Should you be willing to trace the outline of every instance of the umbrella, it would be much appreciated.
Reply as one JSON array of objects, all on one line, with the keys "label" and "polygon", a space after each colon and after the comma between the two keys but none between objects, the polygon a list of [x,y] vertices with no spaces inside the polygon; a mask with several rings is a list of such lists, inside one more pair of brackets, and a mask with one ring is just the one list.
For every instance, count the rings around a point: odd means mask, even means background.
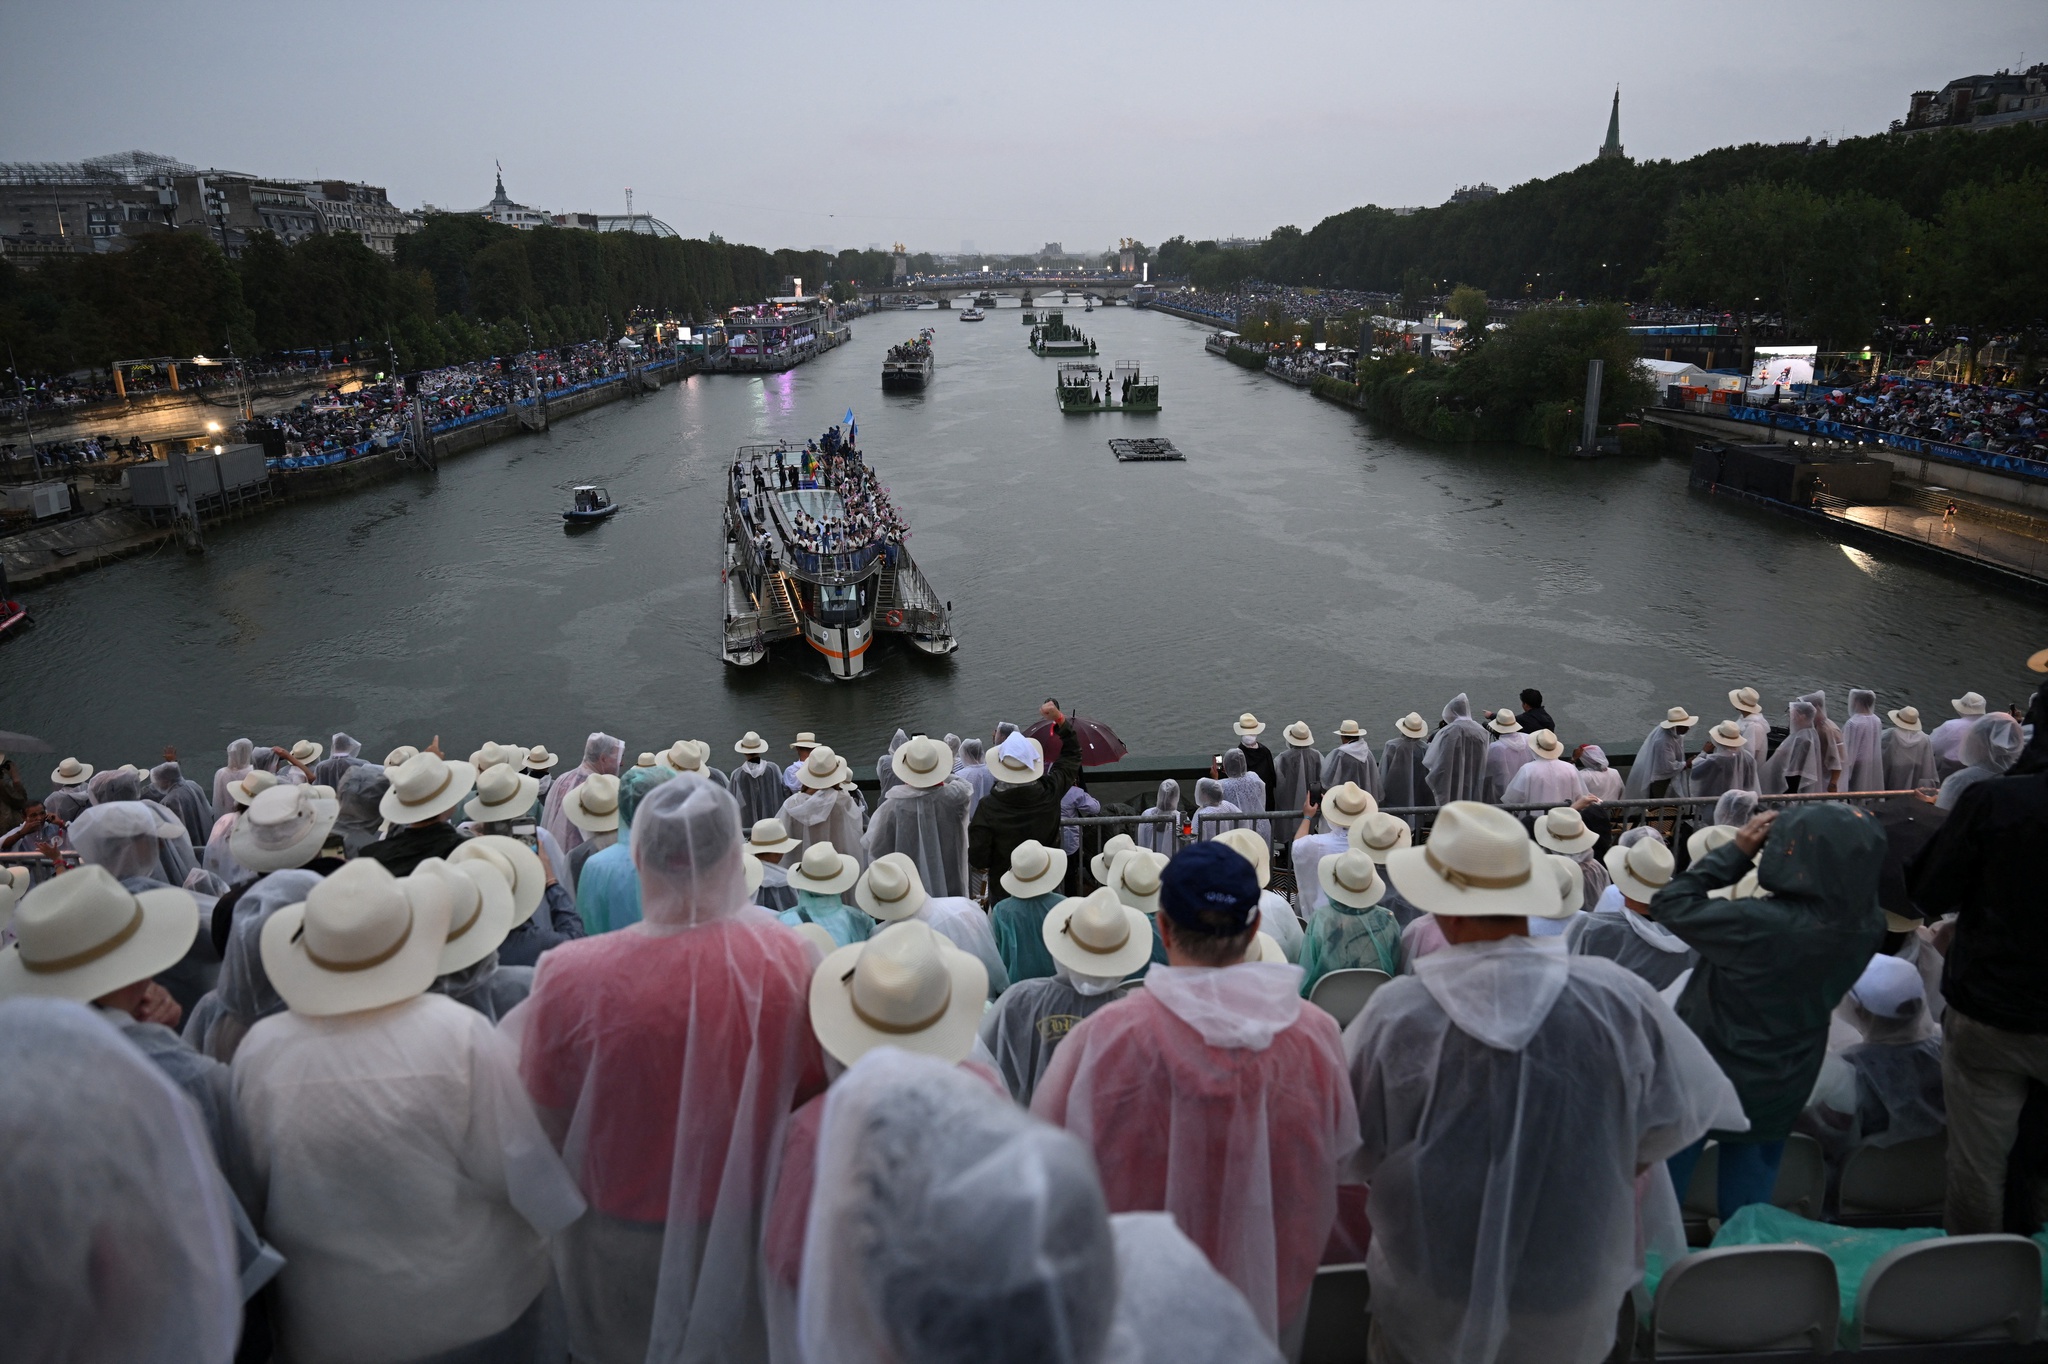
[{"label": "umbrella", "polygon": [[[1109,727],[1101,722],[1076,716],[1070,717],[1073,728],[1082,749],[1082,766],[1097,767],[1113,764],[1128,754],[1127,747]],[[1062,745],[1053,733],[1051,720],[1042,719],[1024,731],[1025,735],[1040,742],[1043,747],[1048,765],[1058,759]]]},{"label": "umbrella", "polygon": [[0,753],[47,753],[53,751],[52,746],[48,743],[32,736],[8,731],[0,731]]}]

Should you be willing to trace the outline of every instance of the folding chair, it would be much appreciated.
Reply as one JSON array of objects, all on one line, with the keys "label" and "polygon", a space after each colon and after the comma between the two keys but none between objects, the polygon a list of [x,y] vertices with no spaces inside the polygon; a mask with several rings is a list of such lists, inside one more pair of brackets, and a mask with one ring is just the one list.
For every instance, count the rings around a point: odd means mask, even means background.
[{"label": "folding chair", "polygon": [[1823,1355],[1834,1351],[1840,1307],[1835,1266],[1824,1252],[1806,1245],[1732,1247],[1696,1252],[1672,1266],[1660,1281],[1651,1319],[1651,1350],[1654,1359],[1781,1350],[1806,1350]]},{"label": "folding chair", "polygon": [[1341,1028],[1347,1027],[1377,990],[1392,979],[1386,972],[1373,968],[1357,968],[1334,971],[1321,976],[1311,990],[1310,1001],[1332,1015]]},{"label": "folding chair", "polygon": [[1840,1182],[1837,1220],[1845,1225],[1903,1227],[1941,1225],[1946,1187],[1946,1132],[1889,1146],[1864,1145],[1851,1153],[1844,1166]]},{"label": "folding chair", "polygon": [[1300,1364],[1366,1364],[1370,1298],[1370,1282],[1364,1264],[1324,1266],[1318,1269],[1311,1290]]},{"label": "folding chair", "polygon": [[1930,1239],[1899,1246],[1880,1257],[1867,1272],[1858,1290],[1856,1316],[1860,1349],[1883,1345],[1994,1340],[2023,1345],[2033,1342],[2039,1329],[2042,1303],[2041,1249],[2033,1240],[2015,1235],[1992,1234]]}]

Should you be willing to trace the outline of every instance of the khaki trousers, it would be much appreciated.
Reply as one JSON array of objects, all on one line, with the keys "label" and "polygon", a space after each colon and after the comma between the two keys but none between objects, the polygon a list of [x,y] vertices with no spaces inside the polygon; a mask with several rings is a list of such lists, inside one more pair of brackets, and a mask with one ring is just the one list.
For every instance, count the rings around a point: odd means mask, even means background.
[{"label": "khaki trousers", "polygon": [[1947,1188],[1944,1224],[1950,1236],[2002,1232],[2007,1159],[2014,1143],[2029,1078],[2048,1083],[2048,1034],[2014,1034],[1973,1019],[1951,1006],[1945,1018],[1942,1063],[1948,1126]]}]

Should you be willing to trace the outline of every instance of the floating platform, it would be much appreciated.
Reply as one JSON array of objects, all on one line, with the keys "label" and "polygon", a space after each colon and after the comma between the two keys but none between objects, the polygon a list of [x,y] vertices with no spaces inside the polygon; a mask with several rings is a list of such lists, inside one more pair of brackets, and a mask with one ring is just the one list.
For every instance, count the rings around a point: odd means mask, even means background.
[{"label": "floating platform", "polygon": [[1127,439],[1111,439],[1108,444],[1118,462],[1185,461],[1185,456],[1169,440],[1162,438],[1149,438]]}]

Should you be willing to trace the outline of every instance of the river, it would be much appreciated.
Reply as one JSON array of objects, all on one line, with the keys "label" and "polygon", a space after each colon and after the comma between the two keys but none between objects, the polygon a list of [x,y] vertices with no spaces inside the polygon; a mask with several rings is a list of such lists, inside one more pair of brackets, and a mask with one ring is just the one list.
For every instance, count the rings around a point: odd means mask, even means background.
[{"label": "river", "polygon": [[[1031,356],[1015,310],[966,324],[954,312],[884,313],[854,322],[855,341],[787,375],[702,375],[446,461],[441,471],[211,529],[203,558],[165,549],[31,592],[37,628],[0,649],[0,722],[99,765],[148,764],[171,742],[203,782],[235,736],[282,743],[349,730],[372,756],[440,734],[451,756],[490,740],[546,743],[573,764],[590,729],[621,734],[630,754],[702,737],[725,765],[742,730],[759,729],[782,754],[796,729],[816,730],[866,771],[894,729],[986,734],[999,719],[1029,720],[1045,697],[1112,723],[1136,756],[1215,752],[1247,708],[1273,725],[1306,718],[1323,744],[1341,719],[1357,718],[1379,742],[1411,708],[1432,721],[1459,690],[1483,710],[1540,687],[1565,739],[1633,745],[1670,704],[1721,719],[1730,687],[1759,687],[1775,724],[1794,693],[1823,687],[1839,720],[1852,684],[1940,721],[1966,688],[2003,705],[2026,699],[2024,658],[2048,641],[2044,608],[1906,559],[1844,547],[1803,524],[1691,494],[1677,461],[1556,460],[1518,447],[1443,447],[1380,432],[1352,414],[1205,353],[1201,326],[1117,307],[1068,316],[1099,340],[1103,367],[1131,358],[1162,378],[1163,415],[1062,417],[1054,403],[1055,362]],[[835,685],[796,653],[743,673],[720,662],[719,537],[723,472],[740,443],[815,435],[854,408],[863,446],[913,528],[912,553],[954,612],[958,655],[937,663],[887,648],[867,678]],[[881,354],[925,324],[937,329],[938,375],[922,395],[879,392]],[[604,483],[624,508],[609,525],[571,537],[558,522],[572,484]],[[1105,442],[1121,434],[1169,436],[1186,463],[1117,464]],[[50,764],[23,761],[33,791]]]}]

